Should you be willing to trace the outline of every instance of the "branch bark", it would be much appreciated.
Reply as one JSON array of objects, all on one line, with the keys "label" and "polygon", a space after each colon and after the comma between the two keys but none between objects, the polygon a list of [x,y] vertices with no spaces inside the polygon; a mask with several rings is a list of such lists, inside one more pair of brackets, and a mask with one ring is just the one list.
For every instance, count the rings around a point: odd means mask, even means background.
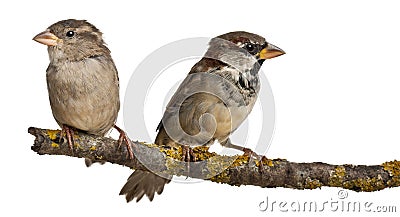
[{"label": "branch bark", "polygon": [[29,127],[28,132],[36,137],[31,149],[41,155],[47,154],[52,155],[64,155],[81,158],[87,158],[93,161],[104,161],[129,167],[133,169],[149,170],[162,176],[169,175],[188,176],[236,186],[245,185],[251,185],[270,188],[275,187],[281,187],[297,189],[315,189],[323,186],[336,187],[357,191],[367,192],[381,190],[385,188],[400,186],[400,161],[391,161],[378,165],[367,166],[363,165],[332,165],[320,162],[306,163],[296,163],[281,159],[265,159],[260,160],[246,155],[224,156],[209,152],[207,147],[197,147],[192,150],[197,162],[191,162],[189,168],[188,163],[182,162],[182,147],[171,148],[165,147],[159,147],[154,144],[148,144],[135,141],[133,149],[135,157],[130,160],[125,146],[118,147],[118,141],[109,138],[90,135],[80,132],[75,132],[74,138],[74,151],[73,153],[65,140],[60,143],[60,131]]}]

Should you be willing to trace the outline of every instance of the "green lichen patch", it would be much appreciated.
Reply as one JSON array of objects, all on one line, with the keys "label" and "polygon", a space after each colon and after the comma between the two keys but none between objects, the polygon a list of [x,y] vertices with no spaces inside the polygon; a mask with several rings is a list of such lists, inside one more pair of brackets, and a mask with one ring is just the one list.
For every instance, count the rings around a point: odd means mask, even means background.
[{"label": "green lichen patch", "polygon": [[159,147],[159,150],[164,153],[165,153],[167,157],[172,158],[178,160],[182,159],[182,148],[178,147],[180,148],[174,147]]},{"label": "green lichen patch", "polygon": [[46,133],[51,140],[55,140],[57,138],[57,134],[61,133],[60,132],[60,130],[47,130]]},{"label": "green lichen patch", "polygon": [[368,192],[380,190],[385,188],[386,186],[381,176],[377,176],[379,177],[375,177],[369,178],[371,177],[363,178],[357,178],[357,179],[344,182],[343,185],[344,188],[353,190],[357,191]]},{"label": "green lichen patch", "polygon": [[304,187],[307,189],[313,189],[320,188],[322,187],[322,183],[317,179],[312,179],[309,177],[307,177],[305,181]]},{"label": "green lichen patch", "polygon": [[52,142],[51,145],[53,148],[59,148],[59,144]]},{"label": "green lichen patch", "polygon": [[95,155],[95,159],[98,160],[102,160],[103,158],[103,156],[99,155]]},{"label": "green lichen patch", "polygon": [[[225,156],[219,156],[217,155],[209,159],[208,158],[207,168],[210,174],[209,175],[211,181],[219,183],[228,183],[231,178],[229,175],[229,169],[246,165],[249,163],[250,158],[249,156],[244,154],[245,155]],[[238,186],[241,184],[234,184]]]},{"label": "green lichen patch", "polygon": [[235,159],[235,158],[227,156],[215,156],[206,160],[206,165],[207,177],[213,177],[218,175],[222,173],[234,163]]},{"label": "green lichen patch", "polygon": [[210,178],[209,180],[214,182],[221,183],[228,183],[230,180],[230,178],[227,171],[226,170]]},{"label": "green lichen patch", "polygon": [[[249,163],[250,158],[251,157],[245,154],[237,156],[233,156],[234,161],[232,163],[230,166],[231,168],[241,166],[245,164]],[[230,160],[232,160],[231,158]]]},{"label": "green lichen patch", "polygon": [[157,144],[151,143],[142,142],[138,142],[139,144],[152,148],[159,148],[159,146]]},{"label": "green lichen patch", "polygon": [[[183,155],[183,151],[182,146],[164,147],[160,147],[156,145],[154,146],[160,149],[159,150],[167,155],[167,157],[173,158],[179,161],[180,160],[182,159]],[[197,146],[199,147],[194,147],[192,150],[194,157],[195,155],[196,161],[201,161],[209,159],[217,155],[217,154],[212,152],[208,152],[209,147],[203,146]]]},{"label": "green lichen patch", "polygon": [[258,160],[255,161],[257,167],[260,166],[260,162],[261,162],[263,166],[267,166],[271,167],[275,166],[274,161],[274,160],[266,158],[267,157],[262,157],[260,161]]},{"label": "green lichen patch", "polygon": [[346,174],[346,171],[344,166],[338,166],[332,171],[330,171],[330,176],[328,180],[329,187],[330,186],[337,187],[341,187],[343,183],[344,178]]},{"label": "green lichen patch", "polygon": [[199,146],[194,148],[193,147],[193,152],[196,158],[196,161],[201,161],[209,159],[217,155],[213,152],[208,152],[209,148],[208,146]]},{"label": "green lichen patch", "polygon": [[382,164],[384,170],[388,172],[392,179],[388,180],[387,185],[390,186],[394,187],[396,186],[400,186],[400,161],[395,160],[393,161],[386,162]]},{"label": "green lichen patch", "polygon": [[399,177],[400,175],[400,161],[394,160],[395,161],[391,161],[383,163],[382,165],[385,171],[389,171],[388,172],[390,176],[395,176]]},{"label": "green lichen patch", "polygon": [[77,142],[76,143],[76,139],[73,143],[73,146],[77,149],[83,149],[81,145]]}]

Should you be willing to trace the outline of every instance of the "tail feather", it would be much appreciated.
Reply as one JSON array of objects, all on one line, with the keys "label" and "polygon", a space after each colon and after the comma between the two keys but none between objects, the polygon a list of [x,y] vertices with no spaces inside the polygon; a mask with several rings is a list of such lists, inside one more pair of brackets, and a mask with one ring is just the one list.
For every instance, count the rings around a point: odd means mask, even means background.
[{"label": "tail feather", "polygon": [[165,184],[169,183],[172,176],[165,178],[159,176],[151,172],[147,171],[139,170],[135,170],[130,176],[120,192],[120,195],[126,195],[126,201],[129,202],[136,198],[136,202],[140,201],[145,194],[151,202],[153,200],[155,193],[160,194],[162,193],[164,188]]},{"label": "tail feather", "polygon": [[[171,181],[172,176],[164,178],[157,175],[149,171],[139,170],[135,170],[130,176],[120,192],[120,195],[126,195],[126,201],[129,202],[136,198],[136,202],[140,201],[145,194],[151,202],[154,199],[155,193],[160,194],[162,193],[165,185]],[[156,144],[160,146],[168,146],[172,144],[171,140],[165,131],[162,125],[161,121],[157,129],[159,132],[155,141],[155,145]]]}]

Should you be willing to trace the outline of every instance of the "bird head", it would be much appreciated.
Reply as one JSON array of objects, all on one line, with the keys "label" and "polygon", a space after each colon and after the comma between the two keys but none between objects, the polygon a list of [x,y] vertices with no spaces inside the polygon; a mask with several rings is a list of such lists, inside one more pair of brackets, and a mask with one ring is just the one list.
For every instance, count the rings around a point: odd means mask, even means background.
[{"label": "bird head", "polygon": [[270,59],[285,54],[283,50],[276,46],[272,44],[267,42],[264,38],[258,35],[252,33],[241,31],[235,31],[237,32],[232,32],[221,35],[214,38],[210,41],[208,50],[205,55],[205,56],[210,58],[217,59],[229,65],[233,66],[241,71],[252,71],[257,68],[256,72],[262,64],[266,59]]},{"label": "bird head", "polygon": [[111,54],[106,46],[102,38],[102,34],[96,27],[85,20],[68,19],[60,21],[48,27],[45,31],[40,33],[33,38],[33,40],[48,46],[48,50],[51,61],[57,61],[61,60],[76,61],[95,56],[107,54]]}]

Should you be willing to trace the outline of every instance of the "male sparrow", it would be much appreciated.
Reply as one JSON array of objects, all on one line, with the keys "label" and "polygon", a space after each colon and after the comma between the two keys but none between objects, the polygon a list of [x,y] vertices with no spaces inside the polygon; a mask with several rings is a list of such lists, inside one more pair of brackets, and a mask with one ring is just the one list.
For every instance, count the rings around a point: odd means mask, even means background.
[{"label": "male sparrow", "polygon": [[120,136],[119,140],[120,144],[125,140],[130,157],[132,158],[131,142],[123,130],[117,127],[115,124],[120,107],[119,90],[119,82],[118,73],[110,54],[110,50],[106,46],[102,38],[102,34],[96,27],[85,20],[68,19],[60,21],[50,26],[43,32],[35,36],[33,40],[48,46],[48,50],[50,62],[46,72],[48,90],[51,108],[54,118],[66,134],[69,146],[73,151],[73,129],[81,130],[94,135],[104,136],[111,128],[115,128],[120,132]]},{"label": "male sparrow", "polygon": [[[187,146],[212,145],[216,139],[222,146],[237,148],[247,152],[251,150],[232,144],[229,137],[240,125],[251,111],[255,103],[260,87],[258,71],[265,60],[285,54],[283,50],[269,43],[262,37],[248,32],[238,31],[221,35],[211,40],[207,51],[202,59],[194,65],[169,102],[158,128],[158,134],[154,143],[160,146],[173,146],[180,145]],[[165,184],[169,182],[171,177],[164,178],[147,171],[135,170],[119,194],[125,194],[128,202],[136,197],[138,202],[146,194],[151,201],[155,192],[161,193]],[[184,157],[185,161],[196,160],[191,158],[189,149]]]}]

